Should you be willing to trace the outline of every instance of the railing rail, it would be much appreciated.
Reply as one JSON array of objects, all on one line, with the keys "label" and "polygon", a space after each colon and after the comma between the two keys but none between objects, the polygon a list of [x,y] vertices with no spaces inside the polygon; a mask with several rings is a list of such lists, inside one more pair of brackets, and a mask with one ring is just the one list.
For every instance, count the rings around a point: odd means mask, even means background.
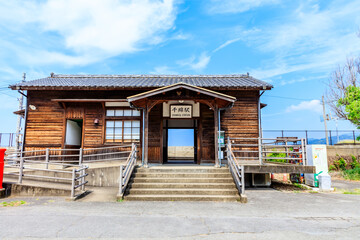
[{"label": "railing rail", "polygon": [[132,174],[136,164],[137,154],[137,150],[136,143],[135,145],[133,142],[131,151],[130,153],[125,164],[120,166],[119,181],[119,188],[118,197],[122,198],[123,197],[127,186]]},{"label": "railing rail", "polygon": [[[76,198],[77,196],[85,191],[85,185],[89,182],[84,178],[89,175],[86,172],[89,167],[85,163],[113,161],[118,160],[127,160],[125,166],[121,166],[120,168],[123,173],[121,178],[122,186],[122,192],[124,191],[129,180],[136,163],[136,144],[127,144],[108,147],[87,149],[50,149],[15,152],[7,151],[5,158],[5,167],[10,170],[4,172],[5,175],[18,177],[18,182],[22,183],[24,177],[32,179],[47,179],[50,181],[64,182],[71,183],[71,198]],[[51,172],[51,176],[45,174]],[[80,188],[80,193],[78,193]]]},{"label": "railing rail", "polygon": [[235,157],[233,151],[232,153],[231,143],[229,139],[229,137],[226,145],[227,159],[229,169],[233,177],[235,183],[240,195],[243,194],[245,194],[245,185],[244,166],[242,165],[238,165],[238,164]]},{"label": "railing rail", "polygon": [[231,151],[234,155],[233,158],[241,164],[255,164],[260,165],[277,162],[280,163],[289,164],[306,165],[306,140],[302,138],[303,139],[291,138],[228,138],[228,140],[231,144]]}]

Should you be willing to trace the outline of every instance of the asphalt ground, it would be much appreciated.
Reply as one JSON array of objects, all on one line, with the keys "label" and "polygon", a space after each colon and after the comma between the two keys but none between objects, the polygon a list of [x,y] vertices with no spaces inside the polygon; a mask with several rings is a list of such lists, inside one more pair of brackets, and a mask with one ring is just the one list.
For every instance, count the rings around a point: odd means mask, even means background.
[{"label": "asphalt ground", "polygon": [[15,197],[0,200],[8,202],[26,201],[25,204],[14,206],[0,207],[0,239],[36,239],[40,238],[51,239],[93,239],[97,238],[110,239],[237,239],[360,239],[360,195],[333,193],[315,193],[292,191],[282,192],[270,188],[247,190],[248,203],[195,202],[84,202],[77,201],[70,202],[58,197],[43,197],[39,198]]}]

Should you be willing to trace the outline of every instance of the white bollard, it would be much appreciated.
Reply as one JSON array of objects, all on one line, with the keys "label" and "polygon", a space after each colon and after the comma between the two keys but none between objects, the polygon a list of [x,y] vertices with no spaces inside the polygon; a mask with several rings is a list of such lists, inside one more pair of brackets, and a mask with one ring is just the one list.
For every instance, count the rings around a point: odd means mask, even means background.
[{"label": "white bollard", "polygon": [[318,176],[319,184],[319,190],[322,191],[330,191],[331,189],[331,177],[330,175],[326,173],[323,173]]}]

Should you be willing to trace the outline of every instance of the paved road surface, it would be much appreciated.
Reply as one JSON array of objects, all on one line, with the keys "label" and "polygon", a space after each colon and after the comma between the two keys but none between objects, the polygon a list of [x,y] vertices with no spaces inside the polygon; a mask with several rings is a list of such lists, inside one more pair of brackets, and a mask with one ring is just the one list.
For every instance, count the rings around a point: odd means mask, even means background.
[{"label": "paved road surface", "polygon": [[268,190],[251,190],[247,192],[249,203],[245,204],[237,203],[193,202],[125,202],[113,203],[67,202],[60,198],[20,198],[6,199],[7,202],[15,200],[26,200],[28,204],[16,207],[0,207],[0,239],[63,238],[85,239],[98,238],[125,238],[148,239],[152,238],[161,239],[173,238],[178,239],[293,239],[360,239],[360,195],[351,195],[328,193],[286,193],[270,189]]}]

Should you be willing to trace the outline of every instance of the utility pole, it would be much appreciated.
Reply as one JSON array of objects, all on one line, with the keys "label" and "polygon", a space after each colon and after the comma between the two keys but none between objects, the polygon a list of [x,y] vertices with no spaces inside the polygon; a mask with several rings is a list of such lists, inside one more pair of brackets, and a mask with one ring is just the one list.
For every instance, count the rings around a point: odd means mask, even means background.
[{"label": "utility pole", "polygon": [[327,120],[325,106],[324,96],[322,96],[323,111],[323,115],[325,127],[325,131],[326,145],[329,145],[328,133],[327,128]]},{"label": "utility pole", "polygon": [[[20,136],[22,128],[21,129],[21,124],[23,116],[20,113],[18,116],[17,122],[16,139],[16,151],[19,152],[20,150],[20,144],[21,140]],[[20,98],[18,98],[19,104],[18,110],[20,111],[23,110],[23,96],[24,95],[20,94]],[[25,82],[26,77],[26,73],[23,73],[23,77],[22,82]]]}]

